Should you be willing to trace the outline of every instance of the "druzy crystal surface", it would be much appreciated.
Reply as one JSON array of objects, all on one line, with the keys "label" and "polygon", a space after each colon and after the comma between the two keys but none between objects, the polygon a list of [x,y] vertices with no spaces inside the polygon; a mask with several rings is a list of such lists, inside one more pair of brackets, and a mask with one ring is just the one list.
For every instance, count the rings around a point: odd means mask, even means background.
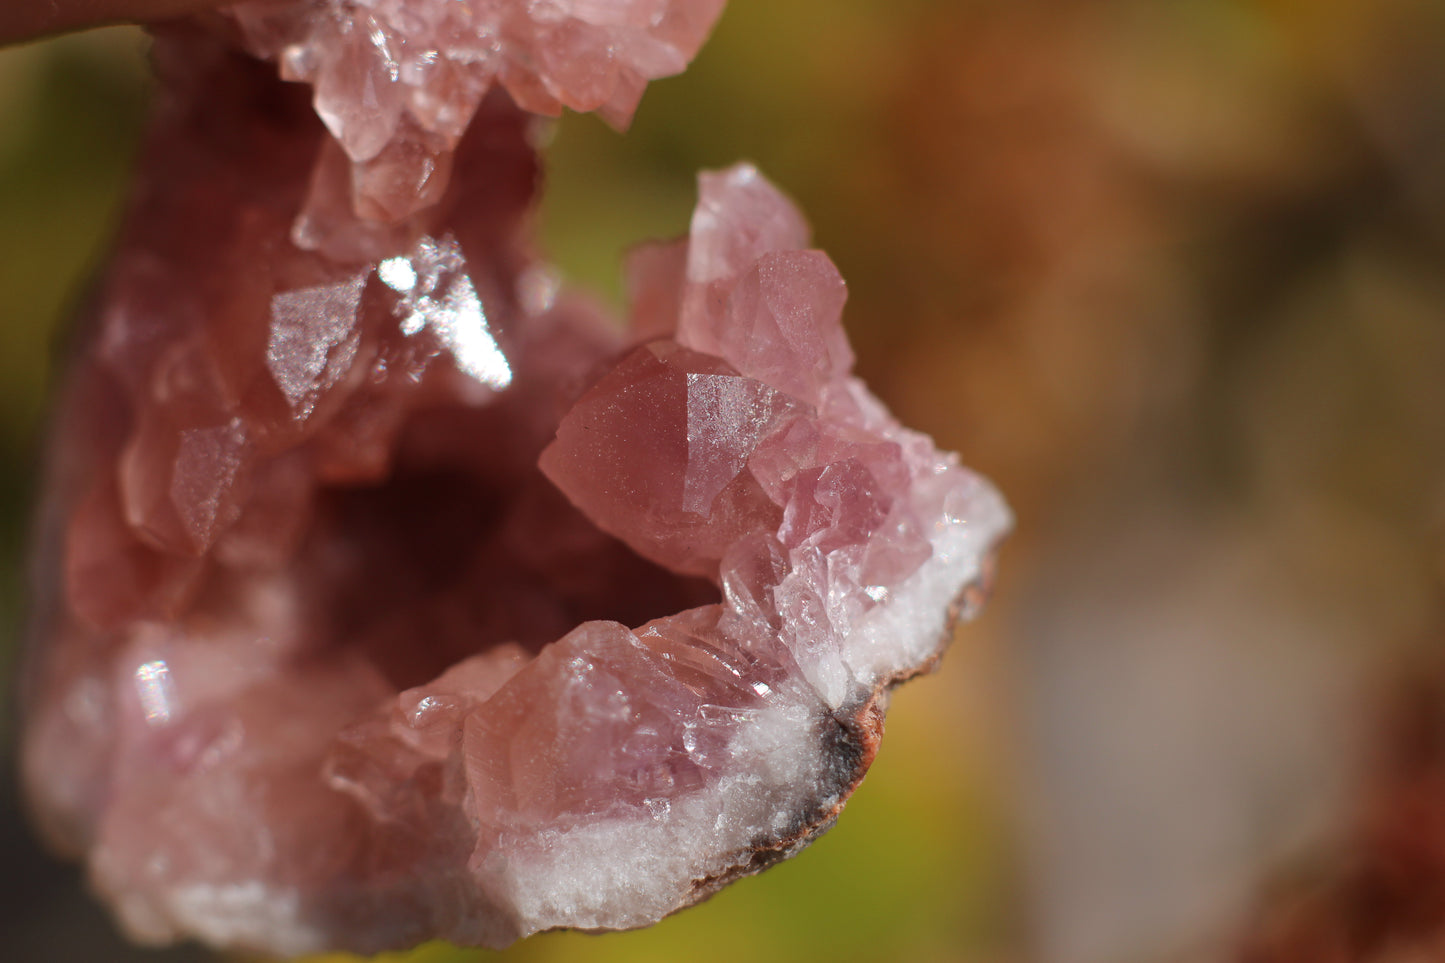
[{"label": "druzy crystal surface", "polygon": [[[992,487],[893,419],[856,378],[840,320],[846,287],[791,203],[749,165],[703,175],[689,237],[631,255],[632,321],[623,325],[559,286],[528,240],[538,170],[527,113],[564,104],[627,113],[644,78],[679,68],[717,7],[714,2],[380,3],[243,5],[233,12],[244,31],[199,24],[168,27],[155,41],[161,93],[118,251],[76,340],[56,415],[37,545],[38,590],[24,742],[25,779],[36,814],[57,846],[85,860],[94,885],[132,936],[296,953],[332,947],[374,952],[437,937],[494,947],[549,928],[644,926],[796,851],[830,825],[874,756],[889,687],[932,664],[983,583],[1009,513]],[[259,51],[314,87],[283,82]]]}]

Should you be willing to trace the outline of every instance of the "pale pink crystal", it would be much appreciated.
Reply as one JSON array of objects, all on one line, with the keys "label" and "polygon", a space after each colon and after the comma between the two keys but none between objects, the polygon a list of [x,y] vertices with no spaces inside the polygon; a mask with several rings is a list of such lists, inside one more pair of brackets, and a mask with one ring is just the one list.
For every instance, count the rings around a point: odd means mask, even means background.
[{"label": "pale pink crystal", "polygon": [[[641,927],[799,849],[829,825],[873,759],[887,688],[936,661],[960,606],[979,586],[1010,517],[994,489],[895,421],[855,378],[839,319],[846,290],[794,206],[748,165],[704,176],[689,240],[644,248],[630,262],[636,317],[625,331],[577,295],[554,296],[525,236],[537,168],[524,113],[500,90],[487,95],[451,160],[451,180],[410,180],[402,148],[393,186],[433,198],[399,225],[317,213],[315,159],[333,143],[304,98],[196,28],[177,26],[156,41],[163,93],[121,245],[61,397],[41,528],[35,657],[24,739],[25,780],[37,814],[57,846],[86,859],[93,883],[134,937],[294,953],[330,948],[375,951],[437,937],[497,947],[540,929]],[[668,17],[691,6],[551,3],[549,73],[529,75],[505,57],[492,65],[515,96],[520,79],[614,99],[635,94],[627,73],[673,66],[667,49],[617,40],[633,67],[563,62],[594,26],[615,39],[646,9],[658,31],[692,35]],[[348,76],[337,96],[377,96],[375,70],[348,46],[373,18],[437,12],[422,3],[358,8],[338,39],[285,56]],[[398,121],[380,108],[360,144],[419,122],[416,91]],[[252,31],[292,29],[290,7]],[[308,247],[298,225],[330,241]]]},{"label": "pale pink crystal", "polygon": [[452,154],[489,88],[499,83],[524,110],[555,116],[564,108],[597,112],[615,126],[627,126],[648,81],[680,72],[693,57],[721,11],[724,0],[347,0],[247,0],[228,9],[253,53],[277,61],[284,78],[312,84],[316,109],[341,149],[323,157],[296,235],[301,245],[339,253],[347,243],[315,225],[318,220],[355,218],[389,224],[401,222],[434,203],[448,180]]}]

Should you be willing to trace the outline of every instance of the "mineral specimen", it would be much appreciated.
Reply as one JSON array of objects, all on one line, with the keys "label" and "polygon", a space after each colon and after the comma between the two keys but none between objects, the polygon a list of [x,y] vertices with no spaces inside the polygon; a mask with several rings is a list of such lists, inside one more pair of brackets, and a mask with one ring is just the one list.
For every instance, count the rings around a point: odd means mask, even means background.
[{"label": "mineral specimen", "polygon": [[133,936],[294,953],[337,947],[370,952],[436,938],[497,947],[542,929],[642,927],[794,852],[829,826],[873,759],[889,687],[931,665],[982,584],[1009,514],[993,488],[894,420],[854,377],[840,319],[846,288],[791,203],[747,164],[704,176],[688,239],[639,249],[629,263],[636,314],[627,328],[557,286],[527,241],[537,168],[526,111],[568,105],[628,113],[645,78],[679,68],[716,12],[715,1],[248,3],[234,12],[247,44],[316,86],[285,85],[210,25],[169,26],[155,41],[162,91],[117,255],[77,344],[56,417],[38,541],[39,582],[24,747],[25,778],[36,813],[57,846],[86,860],[94,885]]}]

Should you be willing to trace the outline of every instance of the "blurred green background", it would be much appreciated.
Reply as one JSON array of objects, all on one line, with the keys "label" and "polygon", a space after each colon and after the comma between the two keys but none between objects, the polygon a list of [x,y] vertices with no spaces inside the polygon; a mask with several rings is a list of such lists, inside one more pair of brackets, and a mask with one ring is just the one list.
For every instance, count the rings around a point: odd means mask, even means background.
[{"label": "blurred green background", "polygon": [[[636,240],[685,232],[697,170],[750,158],[798,200],[851,286],[847,322],[864,376],[896,413],[999,482],[1020,517],[990,609],[962,632],[940,672],[897,693],[879,761],[833,831],[802,856],[645,932],[605,936],[543,935],[501,955],[518,960],[908,960],[1091,963],[1229,958],[1238,933],[1269,908],[1270,881],[1303,858],[1349,851],[1353,815],[1368,783],[1372,699],[1394,672],[1439,659],[1445,487],[1445,4],[1432,0],[1108,0],[1088,3],[951,0],[735,0],[689,73],[651,86],[627,134],[569,115],[555,126],[540,231],[569,279],[620,299],[619,254]],[[59,334],[105,254],[146,107],[143,36],[115,29],[0,52],[0,587],[6,675],[14,675],[25,509]],[[7,960],[204,959],[198,950],[128,951],[69,872],[50,863],[30,842],[7,782],[0,832],[11,883],[29,881],[0,913]],[[429,946],[398,961],[489,960],[499,955]]]}]

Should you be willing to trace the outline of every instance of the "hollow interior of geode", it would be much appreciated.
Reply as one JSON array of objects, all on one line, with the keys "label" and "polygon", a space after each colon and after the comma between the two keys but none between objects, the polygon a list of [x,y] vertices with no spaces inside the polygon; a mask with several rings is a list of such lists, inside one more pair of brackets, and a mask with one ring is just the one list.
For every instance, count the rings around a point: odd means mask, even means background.
[{"label": "hollow interior of geode", "polygon": [[650,562],[592,524],[536,469],[536,451],[509,452],[501,407],[434,409],[413,414],[398,434],[391,472],[378,484],[325,486],[317,494],[311,523],[295,555],[293,569],[304,582],[305,634],[322,654],[344,649],[363,653],[399,691],[426,682],[459,661],[511,642],[534,654],[584,621],[606,619],[632,626],[681,610],[718,601],[718,590],[706,580],[680,576]]}]

